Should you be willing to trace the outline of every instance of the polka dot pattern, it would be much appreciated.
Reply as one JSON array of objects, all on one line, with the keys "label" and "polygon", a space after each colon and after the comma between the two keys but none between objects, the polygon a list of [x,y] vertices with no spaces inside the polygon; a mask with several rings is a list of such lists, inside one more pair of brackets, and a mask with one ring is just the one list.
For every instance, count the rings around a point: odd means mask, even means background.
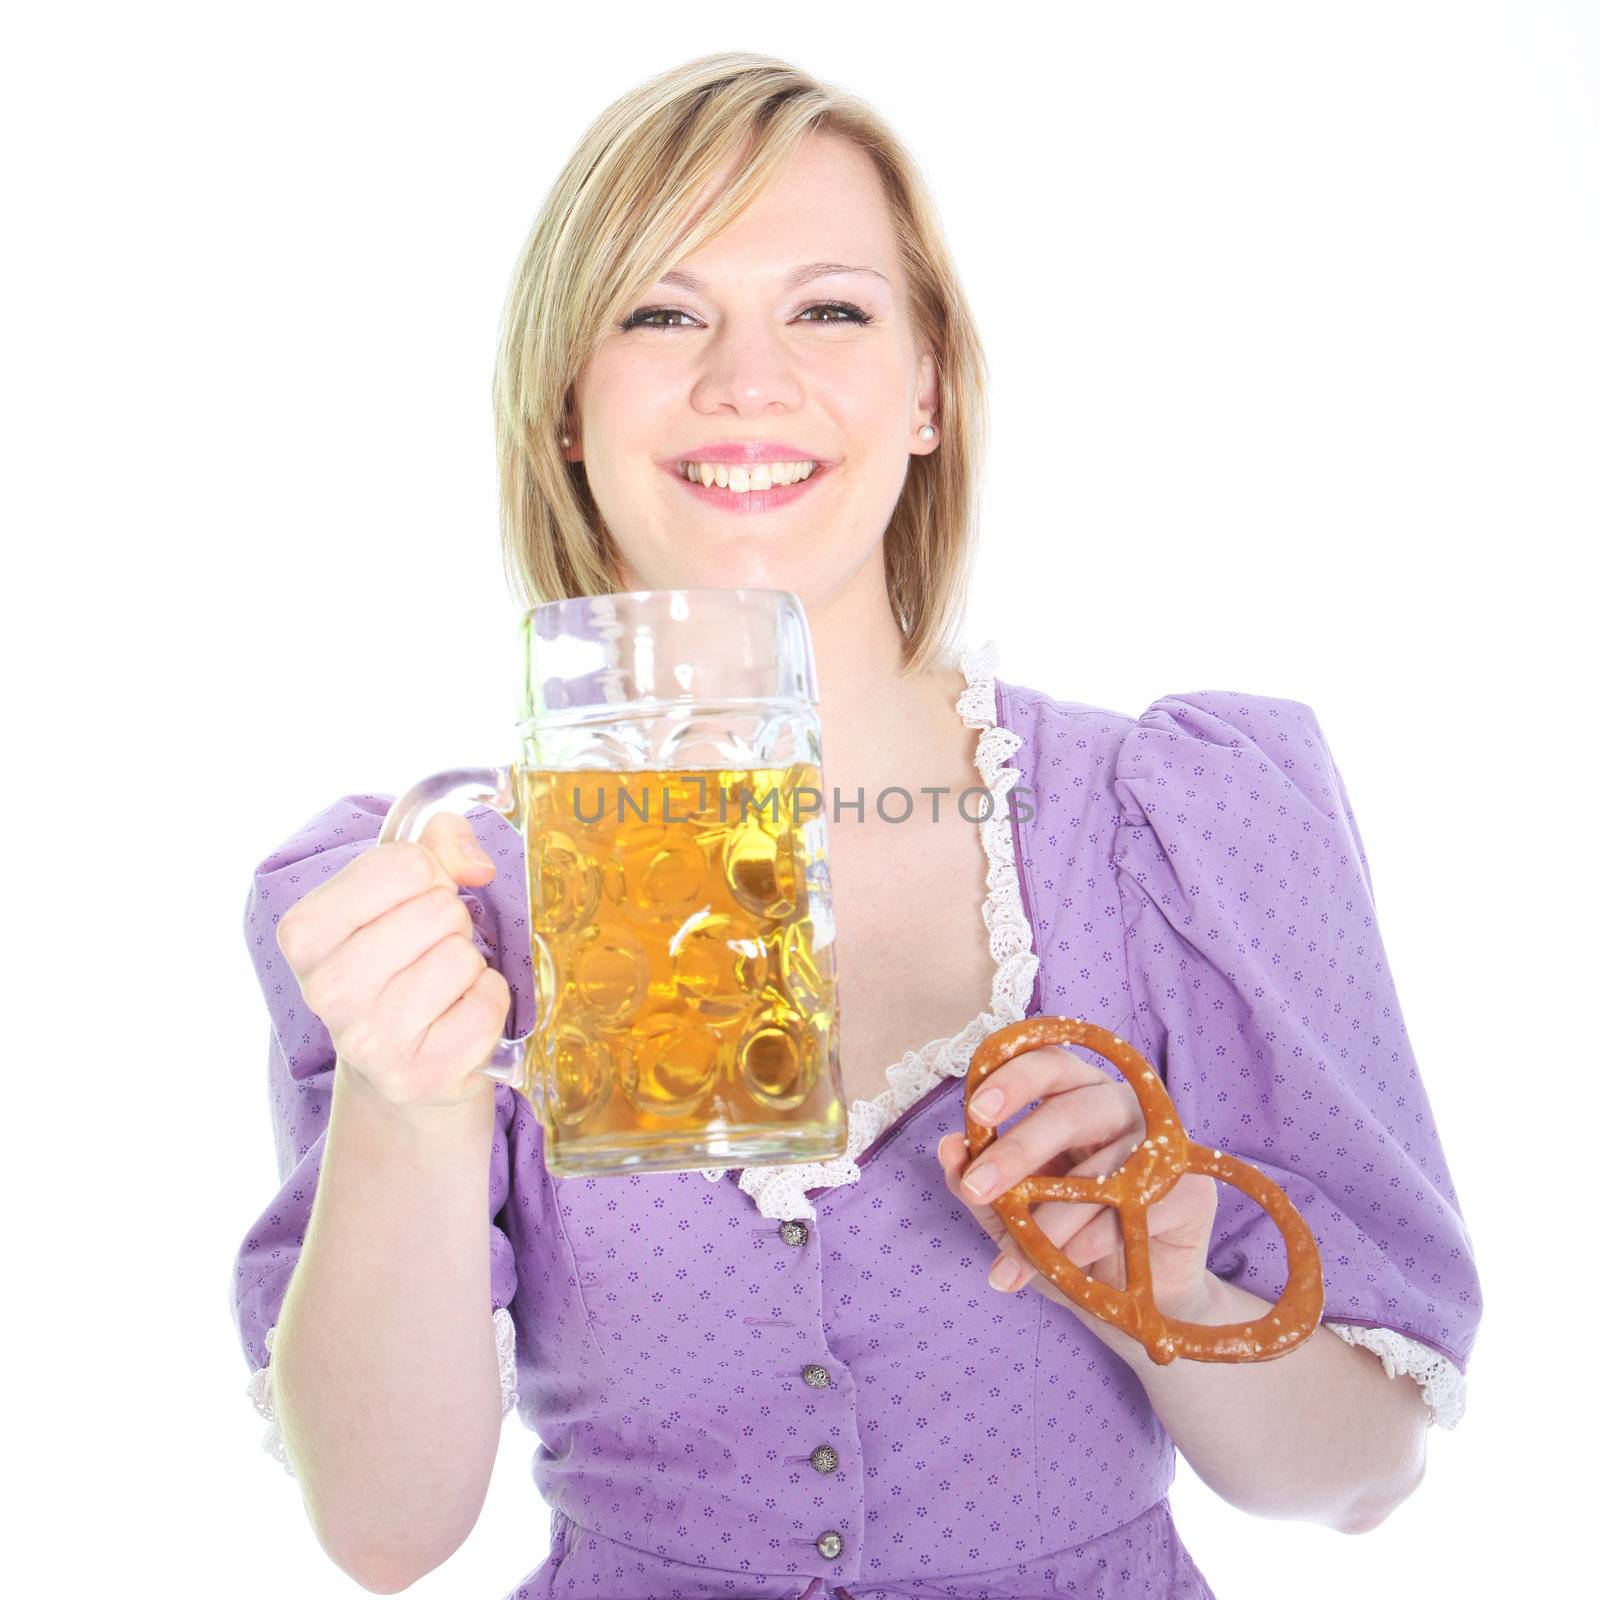
[{"label": "polka dot pattern", "polygon": [[[697,1171],[554,1180],[544,1168],[541,1127],[524,1100],[501,1088],[490,1193],[493,1302],[515,1317],[519,1416],[538,1439],[531,1474],[550,1511],[551,1554],[507,1599],[784,1596],[786,1600],[867,1600],[871,1597],[1211,1596],[1169,1517],[1173,1447],[1132,1372],[1067,1311],[1038,1295],[998,1296],[984,1282],[994,1247],[944,1185],[935,1146],[961,1124],[960,1078],[941,1078],[863,1153],[859,1182],[807,1190],[815,1215],[774,1222],[732,1183],[707,1184]],[[1135,1040],[1162,1072],[1187,1128],[1268,1170],[1310,1222],[1324,1255],[1328,1316],[1404,1332],[1464,1367],[1482,1308],[1470,1248],[1373,919],[1370,875],[1341,782],[1309,706],[1217,691],[1160,699],[1136,719],[997,682],[997,716],[1021,738],[1013,759],[1035,813],[1016,826],[1017,863],[1040,969],[1028,1010],[1088,1016]],[[314,1193],[332,1066],[331,1044],[278,953],[272,929],[286,906],[377,838],[389,797],[350,796],[321,813],[256,870],[245,928],[272,1019],[269,1081],[282,1187],[247,1235],[236,1262],[236,1317],[249,1365],[261,1368]],[[512,983],[514,1031],[532,1025],[521,837],[492,810],[469,818],[500,869],[488,888],[464,892],[482,947]],[[1210,1268],[1269,1299],[1282,1289],[1281,1239],[1264,1217],[1222,1185]]]},{"label": "polka dot pattern", "polygon": [[[1377,923],[1370,869],[1343,783],[1311,708],[1296,702],[1214,692],[1158,700],[1120,748],[1113,784],[1123,820],[1112,850],[1125,926],[1135,1038],[1163,1071],[1179,1116],[1193,1136],[1253,1162],[1282,1186],[1317,1237],[1326,1287],[1325,1320],[1395,1330],[1435,1349],[1464,1371],[1483,1310],[1472,1247],[1410,1041]],[[1269,1219],[1237,1190],[1223,1185],[1209,1261],[1210,1270],[1263,1298],[1277,1299],[1287,1275],[1283,1241]]]}]

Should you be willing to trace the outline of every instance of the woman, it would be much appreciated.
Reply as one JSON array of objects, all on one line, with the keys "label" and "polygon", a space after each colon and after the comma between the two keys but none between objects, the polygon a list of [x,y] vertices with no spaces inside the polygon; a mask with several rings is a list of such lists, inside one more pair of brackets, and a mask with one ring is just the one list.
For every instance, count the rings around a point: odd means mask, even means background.
[{"label": "woman", "polygon": [[[1135,719],[1000,681],[993,648],[952,652],[972,538],[983,417],[982,354],[927,196],[907,155],[870,109],[772,58],[725,53],[647,82],[599,118],[558,180],[526,244],[509,297],[495,384],[507,564],[524,601],[633,588],[770,585],[802,596],[816,649],[828,794],[850,1143],[840,1161],[759,1169],[552,1181],[531,1109],[471,1071],[501,1032],[532,1025],[519,836],[494,811],[434,820],[420,845],[372,849],[391,797],[346,796],[258,868],[246,925],[274,1022],[273,1083],[284,1185],[240,1248],[235,1302],[258,1405],[284,1424],[267,1442],[306,1480],[308,1509],[330,1554],[369,1587],[400,1588],[457,1548],[482,1507],[501,1414],[515,1402],[541,1440],[533,1473],[552,1510],[552,1553],[516,1596],[1211,1594],[1174,1530],[1166,1500],[1175,1443],[1209,1484],[1241,1509],[1362,1532],[1420,1481],[1429,1421],[1453,1424],[1481,1303],[1470,1248],[1384,960],[1355,819],[1313,713],[1299,702],[1219,691],[1161,698]],[[1324,1264],[1327,1321],[1290,1355],[1261,1364],[1151,1363],[1139,1346],[1032,1275],[1000,1294],[980,1280],[1020,1254],[985,1199],[1031,1172],[1110,1172],[1143,1131],[1131,1090],[1086,1051],[1037,1049],[1001,1067],[989,1189],[968,1190],[958,1091],[975,1045],[1000,1025],[1036,1013],[1084,1015],[1129,1037],[1161,1071],[1186,1128],[1272,1174],[1314,1229]],[[1157,1302],[1168,1315],[1223,1324],[1267,1314],[1283,1285],[1280,1240],[1254,1204],[1191,1173],[1149,1212]],[[1120,1287],[1120,1243],[1111,1211],[1054,1203],[1035,1218],[1072,1261]],[[975,767],[995,811],[976,826],[956,805]],[[891,787],[924,797],[903,821],[874,802]]]}]

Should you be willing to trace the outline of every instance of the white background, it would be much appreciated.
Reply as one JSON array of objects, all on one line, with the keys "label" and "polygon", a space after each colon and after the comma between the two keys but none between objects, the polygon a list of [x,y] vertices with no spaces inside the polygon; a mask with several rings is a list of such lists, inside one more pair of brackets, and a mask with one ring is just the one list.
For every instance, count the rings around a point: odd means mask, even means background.
[{"label": "white background", "polygon": [[[9,1559],[40,1565],[28,1592],[331,1596],[360,1592],[319,1550],[292,1482],[263,1454],[227,1300],[233,1251],[276,1187],[265,1092],[266,1016],[239,930],[253,864],[340,793],[395,790],[441,766],[510,760],[514,610],[500,574],[489,390],[496,322],[511,265],[548,184],[590,118],[641,77],[715,48],[770,50],[872,99],[929,174],[992,364],[994,437],[968,637],[999,640],[1001,677],[1135,715],[1160,694],[1218,687],[1306,700],[1320,716],[1364,831],[1387,948],[1488,1298],[1460,1428],[1431,1434],[1427,1481],[1379,1531],[1360,1537],[1240,1514],[1179,1465],[1176,1524],[1221,1600],[1536,1591],[1591,1544],[1593,1272],[1594,569],[1600,434],[1600,25],[1594,5],[808,6],[759,20],[748,5],[609,6],[53,5],[12,26],[4,52],[5,705],[18,760],[8,802],[7,1458],[24,1472]],[[511,1418],[484,1514],[466,1546],[413,1592],[496,1600],[544,1558],[549,1520],[528,1475],[536,1439]]]}]

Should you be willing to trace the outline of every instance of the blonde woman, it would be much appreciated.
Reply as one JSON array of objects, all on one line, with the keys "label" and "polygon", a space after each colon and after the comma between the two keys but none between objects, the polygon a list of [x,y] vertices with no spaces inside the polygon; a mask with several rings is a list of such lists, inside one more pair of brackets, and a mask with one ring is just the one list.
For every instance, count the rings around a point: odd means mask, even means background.
[{"label": "blonde woman", "polygon": [[[514,270],[493,385],[507,570],[523,603],[636,588],[764,585],[802,597],[817,653],[838,933],[848,1153],[821,1164],[554,1181],[528,1103],[474,1072],[500,1034],[532,1025],[521,837],[494,811],[434,819],[420,843],[373,847],[392,796],[346,795],[260,863],[246,929],[272,1019],[271,1084],[282,1181],[236,1259],[236,1311],[254,1394],[329,1556],[367,1588],[393,1593],[447,1559],[475,1525],[509,1408],[538,1436],[532,1475],[551,1512],[551,1551],[516,1597],[1208,1596],[1167,1507],[1175,1450],[1241,1511],[1359,1532],[1377,1525],[1421,1481],[1428,1425],[1454,1425],[1482,1304],[1472,1254],[1374,921],[1370,876],[1344,786],[1309,706],[1227,690],[1168,695],[1130,716],[1001,679],[995,647],[955,644],[972,544],[985,411],[981,346],[921,177],[873,110],[778,59],[729,53],[688,62],[627,94],[589,129],[545,201]],[[1288,1356],[1259,1364],[1151,1363],[1140,1347],[1033,1275],[985,1199],[1031,1172],[1109,1172],[1143,1135],[1137,1105],[1122,1078],[1086,1051],[1036,1049],[994,1073],[996,1142],[966,1171],[960,1089],[974,1046],[1000,1025],[1034,1013],[1082,1015],[1127,1036],[1159,1069],[1189,1131],[1257,1164],[1283,1186],[1317,1235],[1326,1283],[1325,1323]],[[1170,1315],[1223,1324],[1267,1314],[1284,1283],[1281,1240],[1251,1201],[1192,1173],[1149,1213],[1157,1303]],[[1107,1209],[1051,1204],[1035,1218],[1072,1261],[1120,1287],[1120,1236]]]}]

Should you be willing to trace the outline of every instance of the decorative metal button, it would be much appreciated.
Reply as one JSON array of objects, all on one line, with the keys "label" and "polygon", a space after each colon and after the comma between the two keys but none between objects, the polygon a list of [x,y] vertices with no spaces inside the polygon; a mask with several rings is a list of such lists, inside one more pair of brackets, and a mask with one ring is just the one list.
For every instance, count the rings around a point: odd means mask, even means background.
[{"label": "decorative metal button", "polygon": [[819,1553],[825,1558],[831,1560],[838,1558],[841,1554],[843,1549],[843,1541],[841,1536],[837,1531],[829,1530],[821,1535],[816,1542],[816,1547]]},{"label": "decorative metal button", "polygon": [[828,1371],[825,1367],[819,1364],[808,1364],[803,1370],[802,1375],[806,1384],[814,1388],[821,1388],[828,1387],[831,1381]]},{"label": "decorative metal button", "polygon": [[793,1246],[803,1245],[808,1237],[808,1231],[803,1223],[795,1220],[789,1220],[781,1223],[779,1232],[781,1238],[785,1244]]},{"label": "decorative metal button", "polygon": [[838,1468],[840,1459],[837,1452],[830,1445],[820,1445],[810,1454],[810,1461],[814,1468],[821,1473],[830,1473]]}]

